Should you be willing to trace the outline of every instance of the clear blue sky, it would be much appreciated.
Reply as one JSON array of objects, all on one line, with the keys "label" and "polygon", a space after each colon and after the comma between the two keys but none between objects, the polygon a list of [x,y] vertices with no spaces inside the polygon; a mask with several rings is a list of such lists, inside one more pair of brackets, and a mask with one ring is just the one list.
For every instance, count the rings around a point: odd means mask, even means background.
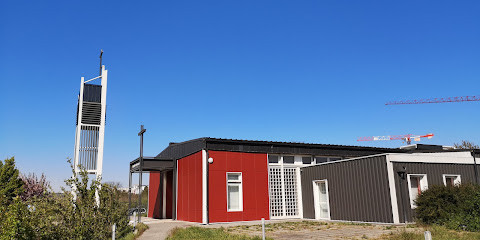
[{"label": "clear blue sky", "polygon": [[384,102],[404,99],[472,95],[480,95],[480,1],[279,1],[80,1],[3,1],[0,6],[0,158],[15,156],[22,172],[44,172],[57,189],[70,174],[65,158],[73,156],[76,108],[81,76],[92,77],[97,75],[99,50],[104,49],[104,63],[109,71],[107,102],[108,107],[105,145],[104,180],[128,183],[128,162],[137,157],[139,140],[137,135],[141,123],[146,126],[145,155],[155,156],[171,141],[182,141],[205,136],[229,138],[395,147],[402,145],[400,141],[358,143],[357,137],[374,135],[435,133],[435,138],[422,143],[450,145],[463,139],[479,142],[480,102],[395,106],[385,107]]}]

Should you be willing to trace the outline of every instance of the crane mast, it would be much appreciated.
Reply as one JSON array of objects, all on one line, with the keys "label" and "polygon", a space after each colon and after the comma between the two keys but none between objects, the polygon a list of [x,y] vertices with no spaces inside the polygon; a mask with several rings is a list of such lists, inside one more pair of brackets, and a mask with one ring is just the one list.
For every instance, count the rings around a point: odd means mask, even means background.
[{"label": "crane mast", "polygon": [[438,103],[459,102],[463,102],[480,101],[480,95],[475,95],[477,96],[469,96],[451,97],[439,98],[419,99],[410,100],[398,101],[393,101],[385,103],[385,105],[400,105],[417,104]]}]

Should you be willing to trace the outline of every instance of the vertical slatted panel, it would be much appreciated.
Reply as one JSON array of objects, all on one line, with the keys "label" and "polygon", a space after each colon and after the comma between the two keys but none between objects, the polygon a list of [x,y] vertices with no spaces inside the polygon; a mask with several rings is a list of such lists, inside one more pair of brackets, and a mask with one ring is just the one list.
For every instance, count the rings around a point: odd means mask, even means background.
[{"label": "vertical slatted panel", "polygon": [[99,128],[100,127],[94,126],[82,126],[80,134],[81,134],[80,138],[79,157],[79,164],[83,166],[87,171],[96,170],[96,163],[98,155]]}]

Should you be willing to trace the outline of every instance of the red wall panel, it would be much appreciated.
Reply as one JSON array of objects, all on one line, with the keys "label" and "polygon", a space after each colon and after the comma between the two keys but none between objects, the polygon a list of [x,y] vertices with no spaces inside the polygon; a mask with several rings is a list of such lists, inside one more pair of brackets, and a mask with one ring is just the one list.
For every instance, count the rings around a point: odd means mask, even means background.
[{"label": "red wall panel", "polygon": [[177,171],[178,169],[178,189],[177,212],[177,219],[180,220],[195,222],[202,222],[202,153],[201,151],[178,160]]},{"label": "red wall panel", "polygon": [[160,185],[160,179],[161,175],[160,172],[155,172],[151,171],[149,175],[148,204],[148,217],[157,218],[161,218],[162,214],[161,213],[162,207],[161,203],[162,197],[162,191]]},{"label": "red wall panel", "polygon": [[[209,151],[209,157],[213,158],[213,163],[209,165],[209,222],[221,222],[242,221],[259,220],[262,218],[269,219],[268,175],[267,154],[251,153],[228,152],[218,151]],[[227,199],[226,172],[242,172],[243,196],[243,211],[239,212],[227,212]]]}]

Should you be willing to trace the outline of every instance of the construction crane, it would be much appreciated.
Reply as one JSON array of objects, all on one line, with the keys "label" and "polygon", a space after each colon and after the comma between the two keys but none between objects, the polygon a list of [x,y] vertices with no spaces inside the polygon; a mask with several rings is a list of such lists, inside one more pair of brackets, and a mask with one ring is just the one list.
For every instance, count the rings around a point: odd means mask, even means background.
[{"label": "construction crane", "polygon": [[409,146],[411,143],[412,139],[415,141],[420,141],[422,137],[423,138],[431,139],[434,135],[435,134],[429,133],[431,134],[421,135],[417,135],[411,134],[401,135],[381,136],[361,137],[356,140],[359,141],[381,141],[398,140],[402,140],[406,142]]},{"label": "construction crane", "polygon": [[420,99],[415,100],[395,101],[388,102],[384,105],[397,105],[416,104],[437,103],[458,102],[480,101],[480,95],[476,95],[478,96],[472,96],[452,97],[440,98]]}]

